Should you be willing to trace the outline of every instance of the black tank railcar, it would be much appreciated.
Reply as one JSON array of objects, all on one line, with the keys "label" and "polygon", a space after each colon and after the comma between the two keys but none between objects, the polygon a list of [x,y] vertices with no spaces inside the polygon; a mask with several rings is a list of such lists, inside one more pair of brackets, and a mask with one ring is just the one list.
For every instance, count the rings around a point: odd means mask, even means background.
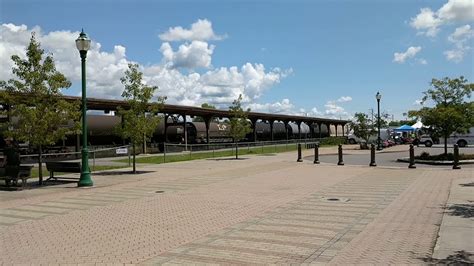
[{"label": "black tank railcar", "polygon": [[[227,142],[231,142],[232,138],[229,135],[230,125],[226,123],[219,123],[211,122],[209,128],[209,142],[212,143]],[[206,126],[204,122],[192,122],[192,123],[196,129],[196,143],[207,143]]]},{"label": "black tank railcar", "polygon": [[[88,141],[89,145],[98,146],[118,145],[122,145],[123,141],[121,137],[115,134],[115,128],[121,124],[121,118],[117,116],[101,115],[87,115],[87,119]],[[78,140],[78,136],[68,135],[65,141],[65,146],[75,146]],[[62,145],[61,141],[58,145]]]},{"label": "black tank railcar", "polygon": [[[98,115],[88,115],[87,121],[88,123],[88,140],[90,145],[99,146],[114,146],[129,143],[123,140],[115,132],[115,128],[120,126],[121,120],[120,116]],[[186,122],[187,138],[187,143],[192,144],[207,143],[205,122]],[[226,123],[222,123],[210,122],[209,135],[210,143],[231,142],[232,140],[229,135],[230,126]],[[183,122],[175,123],[169,118],[167,132],[167,142],[174,143],[184,143],[184,135]],[[264,141],[271,141],[270,124],[262,121],[256,123],[257,140]],[[273,127],[273,132],[274,140],[286,140],[286,135],[285,123],[280,122],[274,122]],[[162,119],[154,133],[151,142],[157,144],[165,142],[164,129],[164,120]],[[300,137],[297,124],[293,123],[288,123],[288,139],[296,139]],[[301,127],[301,138],[310,138],[310,127],[302,122]],[[78,140],[77,136],[69,136],[64,143],[68,146],[75,146]],[[323,137],[327,136],[327,127],[323,124],[321,129]],[[319,129],[316,125],[314,128],[314,137],[319,137]],[[253,140],[253,133],[249,133],[244,140]],[[57,144],[62,145],[62,142]]]}]

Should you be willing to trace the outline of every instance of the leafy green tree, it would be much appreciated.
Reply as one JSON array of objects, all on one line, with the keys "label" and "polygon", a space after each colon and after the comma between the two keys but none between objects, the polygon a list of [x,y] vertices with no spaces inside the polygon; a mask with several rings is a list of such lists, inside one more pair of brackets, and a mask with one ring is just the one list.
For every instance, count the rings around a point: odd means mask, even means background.
[{"label": "leafy green tree", "polygon": [[366,144],[367,142],[368,144],[370,136],[376,132],[375,127],[374,129],[374,124],[366,113],[355,113],[354,117],[354,121],[353,121],[349,124],[353,131],[355,136],[364,140]]},{"label": "leafy green tree", "polygon": [[11,57],[15,65],[12,70],[16,78],[5,81],[0,81],[1,95],[1,102],[10,107],[8,111],[11,118],[8,124],[8,129],[5,135],[22,142],[27,142],[38,150],[39,176],[39,181],[41,185],[43,180],[42,169],[42,155],[43,147],[47,145],[52,145],[63,138],[68,134],[78,133],[80,115],[78,103],[71,103],[67,102],[61,98],[61,89],[66,89],[70,87],[71,83],[63,74],[56,70],[55,64],[52,56],[48,55],[44,58],[44,51],[40,46],[33,33],[31,37],[30,42],[26,49],[26,60],[17,55]]},{"label": "leafy green tree", "polygon": [[[213,109],[213,110],[217,108],[213,105],[207,103],[203,103],[201,106],[201,108]],[[197,117],[193,118],[193,122],[206,122],[203,120],[205,119],[199,116],[195,116]],[[210,120],[213,122],[218,122],[218,118],[216,117],[215,117]]]},{"label": "leafy green tree", "polygon": [[124,86],[124,90],[122,96],[127,102],[130,108],[126,109],[119,109],[118,113],[123,116],[123,124],[116,127],[116,132],[125,139],[129,139],[132,145],[133,161],[133,173],[136,173],[136,146],[146,143],[146,141],[150,139],[157,127],[160,121],[160,119],[157,114],[164,103],[165,98],[160,96],[156,102],[151,102],[154,92],[159,88],[156,86],[148,86],[143,83],[142,79],[143,73],[139,71],[139,65],[130,63],[127,70],[125,72],[125,76],[121,78],[121,82]]},{"label": "leafy green tree", "polygon": [[[382,114],[380,117],[380,126],[381,128],[385,128],[388,127],[389,124],[385,117]],[[378,119],[377,121],[378,115],[375,115],[374,122],[373,120],[374,126],[374,128],[377,128],[378,126]]]},{"label": "leafy green tree", "polygon": [[406,120],[392,121],[388,123],[388,126],[392,126],[397,127],[407,124],[408,125],[412,125],[416,123],[417,122],[416,119],[411,119],[413,120]]},{"label": "leafy green tree", "polygon": [[471,95],[474,88],[474,84],[470,83],[462,76],[452,79],[446,77],[440,80],[433,78],[430,84],[432,87],[423,93],[422,104],[430,100],[434,105],[434,107],[424,107],[419,110],[409,112],[409,116],[414,117],[421,118],[422,123],[431,127],[436,137],[444,137],[444,153],[447,154],[447,139],[453,132],[463,133],[473,126],[474,122],[472,117],[474,112],[474,106],[471,102],[467,102]]},{"label": "leafy green tree", "polygon": [[213,105],[206,103],[204,103],[200,106],[203,108],[211,109],[215,109],[217,108]]},{"label": "leafy green tree", "polygon": [[[233,138],[234,142],[235,143],[244,138],[247,134],[251,132],[251,126],[248,120],[248,113],[251,111],[248,108],[247,111],[244,111],[241,105],[242,95],[239,95],[238,99],[234,100],[232,104],[229,108],[231,115],[229,119],[230,128],[229,132],[229,136]],[[237,144],[236,145],[236,159],[238,159],[238,155]]]}]

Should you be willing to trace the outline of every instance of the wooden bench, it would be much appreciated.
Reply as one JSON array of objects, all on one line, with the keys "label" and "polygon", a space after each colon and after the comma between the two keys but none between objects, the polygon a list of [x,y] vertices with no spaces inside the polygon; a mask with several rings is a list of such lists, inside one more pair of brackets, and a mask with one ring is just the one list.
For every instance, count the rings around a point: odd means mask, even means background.
[{"label": "wooden bench", "polygon": [[[54,172],[73,173],[81,173],[81,163],[79,162],[46,162],[46,167],[49,172],[50,172],[50,176],[47,180],[53,179],[57,180],[59,178],[54,176]],[[75,178],[70,178],[60,177],[60,179],[77,179]]]},{"label": "wooden bench", "polygon": [[7,187],[11,185],[18,185],[18,180],[22,180],[22,188],[25,188],[27,183],[27,179],[31,177],[31,170],[33,166],[29,165],[18,165],[16,166],[8,166],[4,168],[0,168],[0,180],[4,180]]}]

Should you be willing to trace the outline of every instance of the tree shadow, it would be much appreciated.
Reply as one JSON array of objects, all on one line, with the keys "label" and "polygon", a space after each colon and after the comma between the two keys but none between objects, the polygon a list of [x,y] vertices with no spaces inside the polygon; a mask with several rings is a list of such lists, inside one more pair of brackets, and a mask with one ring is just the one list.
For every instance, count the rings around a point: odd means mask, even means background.
[{"label": "tree shadow", "polygon": [[446,265],[472,265],[474,262],[474,254],[463,250],[461,251],[457,251],[454,253],[443,259],[427,258],[422,258],[423,261],[429,264],[434,265],[439,265],[437,264]]},{"label": "tree shadow", "polygon": [[474,216],[474,205],[472,204],[455,204],[446,208],[446,213],[453,216],[458,216],[464,218],[473,218]]},{"label": "tree shadow", "polygon": [[218,161],[225,161],[240,160],[246,160],[250,158],[237,158],[239,159],[233,158],[217,158],[215,159],[207,159],[205,160]]},{"label": "tree shadow", "polygon": [[4,185],[0,185],[0,191],[18,191],[35,189],[47,187],[52,187],[60,185],[68,184],[73,183],[77,183],[79,179],[59,179],[57,180],[44,180],[42,185],[39,185],[39,181],[29,182],[28,181],[25,187],[23,187],[20,182],[20,184],[8,186]]},{"label": "tree shadow", "polygon": [[459,184],[460,186],[465,187],[474,187],[474,182],[470,182],[472,183]]},{"label": "tree shadow", "polygon": [[124,175],[130,175],[143,174],[152,173],[156,171],[139,171],[137,170],[135,174],[130,170],[126,170],[128,171],[113,171],[95,172],[92,174],[95,176],[106,176],[119,175],[117,176]]}]

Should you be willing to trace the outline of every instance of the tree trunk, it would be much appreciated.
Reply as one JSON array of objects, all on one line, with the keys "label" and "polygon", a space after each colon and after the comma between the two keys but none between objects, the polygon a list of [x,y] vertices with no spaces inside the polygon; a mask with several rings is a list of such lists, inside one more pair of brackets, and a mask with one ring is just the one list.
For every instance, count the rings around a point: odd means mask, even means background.
[{"label": "tree trunk", "polygon": [[235,159],[238,159],[238,146],[236,142],[235,143]]},{"label": "tree trunk", "polygon": [[136,174],[136,154],[135,143],[133,143],[133,149],[132,147],[133,151],[132,149],[133,155],[133,174]]},{"label": "tree trunk", "polygon": [[444,137],[444,153],[446,156],[448,152],[447,149],[447,141],[448,137],[446,134]]},{"label": "tree trunk", "polygon": [[38,158],[39,170],[38,176],[39,174],[39,185],[42,185],[43,183],[42,166],[42,146],[40,145],[38,145],[38,150],[39,154]]}]

